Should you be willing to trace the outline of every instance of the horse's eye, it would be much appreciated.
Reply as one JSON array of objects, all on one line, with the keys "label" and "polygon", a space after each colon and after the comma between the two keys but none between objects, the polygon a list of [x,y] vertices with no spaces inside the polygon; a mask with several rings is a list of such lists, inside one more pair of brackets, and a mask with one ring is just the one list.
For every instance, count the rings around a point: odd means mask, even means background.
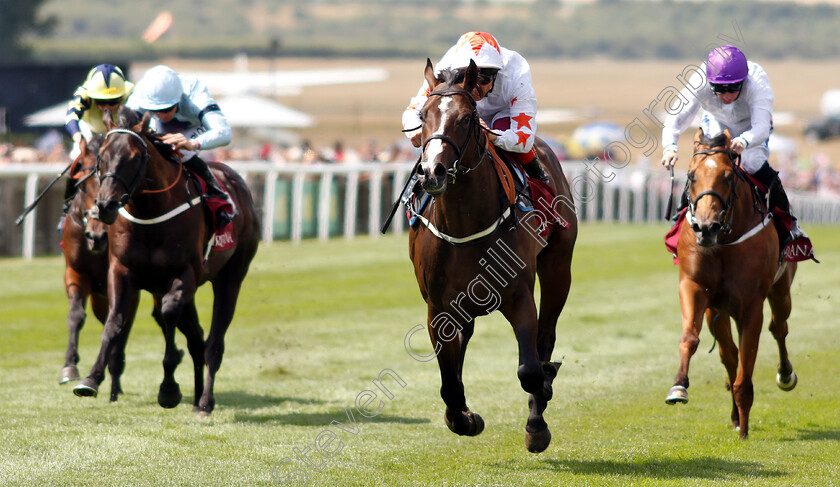
[{"label": "horse's eye", "polygon": [[425,113],[422,111],[420,111],[418,115],[419,115],[419,120],[422,122],[420,123],[424,122],[425,117]]},{"label": "horse's eye", "polygon": [[687,173],[687,177],[690,182],[695,182],[696,180],[695,176],[695,172],[696,171],[692,170]]}]

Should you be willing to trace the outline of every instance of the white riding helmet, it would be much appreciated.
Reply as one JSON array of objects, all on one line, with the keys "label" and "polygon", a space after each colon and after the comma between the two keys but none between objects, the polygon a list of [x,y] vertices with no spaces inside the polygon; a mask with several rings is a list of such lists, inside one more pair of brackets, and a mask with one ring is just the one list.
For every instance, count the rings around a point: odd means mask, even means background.
[{"label": "white riding helmet", "polygon": [[498,42],[493,36],[487,33],[474,31],[463,34],[456,44],[455,50],[457,67],[467,67],[471,59],[480,68],[488,68],[501,69],[503,66],[502,56]]},{"label": "white riding helmet", "polygon": [[137,83],[134,90],[134,94],[138,99],[138,106],[145,110],[161,110],[171,107],[180,102],[182,95],[182,86],[180,78],[176,72],[167,66],[159,65],[148,70],[144,75]]}]

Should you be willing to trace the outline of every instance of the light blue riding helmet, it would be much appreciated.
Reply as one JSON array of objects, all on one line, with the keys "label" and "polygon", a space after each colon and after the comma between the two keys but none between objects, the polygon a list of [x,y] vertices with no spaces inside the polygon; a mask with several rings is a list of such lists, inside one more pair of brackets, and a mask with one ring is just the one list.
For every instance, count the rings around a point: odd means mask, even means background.
[{"label": "light blue riding helmet", "polygon": [[150,69],[144,74],[143,78],[138,81],[134,89],[134,94],[138,100],[138,106],[143,109],[153,111],[169,108],[180,102],[182,94],[182,86],[181,81],[177,73],[169,67],[163,65],[159,65]]}]

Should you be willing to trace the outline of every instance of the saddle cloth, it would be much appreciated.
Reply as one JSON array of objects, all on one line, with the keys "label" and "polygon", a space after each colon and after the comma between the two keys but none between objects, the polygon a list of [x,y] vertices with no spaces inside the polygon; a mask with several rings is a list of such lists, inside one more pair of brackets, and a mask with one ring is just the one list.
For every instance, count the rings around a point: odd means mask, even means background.
[{"label": "saddle cloth", "polygon": [[[235,241],[233,233],[233,222],[229,222],[220,229],[217,220],[218,211],[222,210],[233,214],[232,198],[225,199],[221,198],[202,198],[211,215],[212,223],[215,230],[215,237],[213,240],[213,251],[220,251],[227,250],[235,246]],[[203,194],[207,192],[207,185],[205,181],[187,168],[187,170],[191,175],[198,182]],[[230,196],[226,187],[219,182],[219,186]]]}]

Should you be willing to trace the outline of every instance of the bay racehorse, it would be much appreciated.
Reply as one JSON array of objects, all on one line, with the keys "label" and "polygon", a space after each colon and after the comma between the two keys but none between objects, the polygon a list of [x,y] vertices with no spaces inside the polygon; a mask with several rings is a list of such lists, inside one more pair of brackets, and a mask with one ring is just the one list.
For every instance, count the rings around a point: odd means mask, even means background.
[{"label": "bay racehorse", "polygon": [[[710,138],[701,129],[696,133],[693,157],[688,171],[686,192],[689,204],[679,238],[677,252],[679,263],[679,291],[683,330],[679,348],[681,359],[674,383],[666,398],[668,404],[687,403],[689,361],[698,347],[704,312],[711,332],[719,344],[720,358],[726,369],[733,403],[731,418],[733,427],[740,430],[740,439],[746,439],[749,432],[749,415],[753,400],[753,373],[763,321],[763,302],[768,299],[772,314],[769,328],[778,345],[780,360],[777,370],[777,386],[786,391],[792,390],[798,381],[789,360],[785,341],[788,331],[787,320],[791,312],[790,288],[796,269],[796,262],[780,262],[779,239],[763,198],[758,197],[744,171],[733,162],[727,149],[730,139],[728,131]],[[731,330],[730,318],[734,319],[739,339],[736,346]]]},{"label": "bay racehorse", "polygon": [[[96,174],[98,153],[105,136],[101,134],[94,134],[89,142],[80,142],[80,155],[70,167],[68,184],[75,186],[75,192],[62,226],[62,247],[65,260],[64,282],[69,305],[67,321],[68,333],[68,344],[65,356],[65,364],[60,373],[59,383],[63,384],[80,378],[77,366],[79,360],[78,349],[79,334],[86,320],[86,303],[89,296],[94,316],[104,325],[108,314],[107,282],[109,262],[108,253],[108,226],[91,216],[97,212],[95,201],[99,191],[99,180]],[[139,290],[129,302],[125,326],[121,334],[116,337],[108,359],[108,368],[111,375],[111,388],[110,401],[115,402],[122,391],[120,378],[125,366],[125,349],[128,335],[135,316],[139,298]],[[160,327],[164,329],[160,311],[160,302],[155,300],[152,315]],[[193,350],[193,363],[204,364],[203,349],[199,347]],[[179,321],[179,327],[186,336],[190,331],[183,330]]]},{"label": "bay racehorse", "polygon": [[[139,123],[131,110],[122,109],[118,128],[109,122],[105,141],[99,153],[99,169],[100,188],[96,201],[99,219],[109,225],[108,313],[99,354],[88,376],[73,390],[79,395],[94,395],[103,378],[103,366],[116,338],[127,325],[125,318],[133,295],[140,289],[147,290],[161,302],[160,311],[165,336],[164,377],[158,396],[159,405],[172,408],[180,402],[181,394],[173,373],[181,358],[174,344],[174,329],[177,323],[186,332],[189,351],[201,348],[207,365],[206,381],[202,379],[203,363],[195,364],[195,408],[202,416],[211,414],[215,404],[213,392],[216,374],[221,364],[224,348],[224,336],[232,320],[241,286],[258,246],[259,222],[248,187],[236,172],[221,163],[209,163],[213,172],[230,194],[240,213],[233,221],[233,245],[223,251],[209,251],[216,234],[210,213],[198,204],[200,192],[196,185],[185,177],[180,166],[172,162],[173,150],[149,131],[150,112]],[[212,283],[214,296],[212,324],[205,344],[194,303],[196,288],[207,281]]]},{"label": "bay racehorse", "polygon": [[[578,228],[573,204],[559,205],[558,212],[569,228],[563,230],[552,224],[542,239],[521,223],[526,214],[512,205],[494,165],[471,92],[477,83],[478,68],[473,63],[464,71],[443,71],[437,79],[431,61],[427,61],[425,77],[432,91],[421,111],[423,150],[418,166],[419,183],[434,200],[419,215],[426,224],[412,227],[409,236],[409,252],[419,287],[428,309],[428,329],[437,358],[441,377],[441,396],[446,406],[444,418],[449,429],[459,435],[477,436],[484,428],[483,419],[467,407],[462,376],[465,351],[474,330],[474,318],[499,310],[511,324],[518,343],[519,357],[518,377],[522,387],[529,395],[530,413],[526,425],[525,444],[529,451],[540,452],[548,447],[552,436],[542,414],[553,394],[552,385],[560,363],[551,361],[557,320],[565,304],[571,284],[571,261]],[[557,194],[571,204],[570,188],[556,157],[546,144],[537,140],[537,152]],[[534,298],[536,274],[540,280],[541,294],[539,317]]]}]

